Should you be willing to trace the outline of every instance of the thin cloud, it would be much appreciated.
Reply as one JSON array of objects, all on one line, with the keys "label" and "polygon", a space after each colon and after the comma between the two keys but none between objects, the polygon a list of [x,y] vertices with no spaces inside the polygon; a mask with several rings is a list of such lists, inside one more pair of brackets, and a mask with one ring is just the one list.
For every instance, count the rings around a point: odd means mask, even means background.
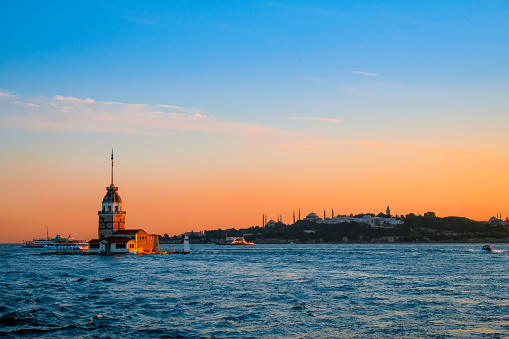
[{"label": "thin cloud", "polygon": [[17,97],[19,96],[11,94],[7,92],[5,92],[0,90],[0,97],[7,98],[12,98]]},{"label": "thin cloud", "polygon": [[71,102],[86,103],[93,103],[96,101],[94,100],[89,98],[85,99],[81,99],[74,97],[64,97],[60,95],[57,95],[53,97],[54,100],[61,101]]},{"label": "thin cloud", "polygon": [[343,120],[334,118],[329,118],[311,117],[287,117],[288,120],[293,121],[311,121],[326,122],[339,123],[343,122]]},{"label": "thin cloud", "polygon": [[[166,134],[172,131],[188,131],[235,135],[235,137],[267,141],[282,145],[298,145],[302,148],[323,149],[340,146],[399,149],[411,152],[430,152],[472,156],[479,153],[469,151],[437,148],[426,145],[357,140],[343,141],[330,139],[324,136],[317,135],[311,136],[295,131],[280,129],[261,124],[249,122],[245,123],[221,120],[205,114],[197,108],[183,108],[171,105],[152,105],[131,103],[107,102],[102,102],[91,99],[83,99],[72,97],[55,96],[51,98],[41,97],[26,98],[0,91],[0,126],[4,128],[30,130],[55,131],[81,131],[88,132],[156,135]],[[341,123],[342,120],[334,118],[306,117],[287,117],[291,121],[314,121],[324,123]]]},{"label": "thin cloud", "polygon": [[163,108],[178,109],[182,109],[182,108],[178,106],[168,105],[156,105],[159,107]]},{"label": "thin cloud", "polygon": [[357,71],[350,71],[350,73],[359,75],[366,76],[375,77],[380,75],[376,73],[367,72]]},{"label": "thin cloud", "polygon": [[165,134],[171,131],[190,131],[237,134],[251,138],[288,138],[297,132],[287,131],[260,124],[225,121],[210,116],[196,108],[185,108],[174,105],[152,105],[133,103],[109,102],[102,102],[89,98],[85,99],[56,95],[50,98],[46,97],[25,98],[1,92],[3,94],[0,99],[0,126],[4,128],[34,130],[57,131],[74,131],[158,135]]}]

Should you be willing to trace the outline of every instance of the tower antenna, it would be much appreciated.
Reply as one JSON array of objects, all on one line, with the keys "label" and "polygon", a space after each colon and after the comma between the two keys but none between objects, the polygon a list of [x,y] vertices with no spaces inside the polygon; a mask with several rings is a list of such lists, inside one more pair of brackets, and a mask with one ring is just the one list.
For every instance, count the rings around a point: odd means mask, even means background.
[{"label": "tower antenna", "polygon": [[111,162],[112,160],[111,167],[112,165],[111,174],[111,186],[115,185],[113,183],[113,170],[114,162],[113,149],[112,147]]}]

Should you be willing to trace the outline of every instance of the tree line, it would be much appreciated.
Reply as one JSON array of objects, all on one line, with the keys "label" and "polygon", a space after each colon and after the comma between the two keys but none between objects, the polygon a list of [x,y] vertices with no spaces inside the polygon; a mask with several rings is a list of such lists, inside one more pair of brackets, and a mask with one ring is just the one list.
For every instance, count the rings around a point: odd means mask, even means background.
[{"label": "tree line", "polygon": [[[480,241],[487,239],[503,240],[508,239],[508,227],[504,224],[493,225],[476,221],[462,217],[438,217],[432,212],[427,212],[422,216],[418,216],[412,213],[401,217],[405,224],[392,227],[373,228],[366,224],[357,222],[346,222],[335,224],[320,224],[315,221],[299,220],[289,226],[279,221],[272,227],[253,226],[248,228],[238,229],[220,229],[204,231],[205,236],[199,236],[195,234],[189,234],[190,241],[194,243],[209,243],[230,236],[245,236],[246,240],[262,243],[267,242],[297,242],[302,243],[319,242],[328,243],[351,242],[372,242],[385,241],[389,238],[395,242],[449,242]],[[169,237],[166,233],[165,237],[161,237],[161,241],[178,242],[182,239],[178,236]]]}]

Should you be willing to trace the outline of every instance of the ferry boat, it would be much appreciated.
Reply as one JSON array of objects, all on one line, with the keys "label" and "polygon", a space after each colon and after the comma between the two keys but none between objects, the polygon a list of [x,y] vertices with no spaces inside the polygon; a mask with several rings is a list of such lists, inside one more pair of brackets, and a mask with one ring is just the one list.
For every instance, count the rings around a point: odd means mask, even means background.
[{"label": "ferry boat", "polygon": [[59,238],[66,240],[55,242],[45,246],[43,250],[42,254],[88,254],[89,250],[89,244],[85,241],[79,240],[75,240],[71,238]]},{"label": "ferry boat", "polygon": [[247,242],[244,237],[245,236],[239,237],[228,237],[228,236],[224,239],[226,240],[216,242],[216,244],[221,245],[254,245],[254,243],[252,242]]},{"label": "ferry boat", "polygon": [[46,246],[46,245],[50,245],[54,243],[55,241],[54,239],[48,238],[41,238],[37,239],[33,239],[32,241],[25,241],[22,245],[23,248],[42,248]]},{"label": "ferry boat", "polygon": [[58,235],[54,238],[50,238],[48,232],[48,227],[46,227],[46,238],[33,239],[33,240],[23,242],[23,246],[22,244],[21,247],[26,248],[42,248],[48,245],[52,245],[56,243],[64,241],[68,241],[69,238],[63,238],[59,235]]}]

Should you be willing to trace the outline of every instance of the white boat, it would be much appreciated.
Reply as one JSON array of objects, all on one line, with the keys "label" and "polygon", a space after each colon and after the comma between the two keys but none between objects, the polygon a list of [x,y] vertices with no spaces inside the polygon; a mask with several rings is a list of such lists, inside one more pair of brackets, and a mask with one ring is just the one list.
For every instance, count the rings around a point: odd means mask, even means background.
[{"label": "white boat", "polygon": [[49,236],[48,227],[46,227],[47,233],[47,237],[43,238],[34,239],[30,241],[24,241],[22,245],[23,248],[42,248],[46,246],[46,245],[50,245],[57,241],[57,238],[59,239],[61,238],[58,234],[56,238],[50,238]]},{"label": "white boat", "polygon": [[81,240],[77,240],[70,238],[72,237],[66,238],[61,238],[58,234],[54,242],[45,246],[42,253],[45,254],[85,254],[89,252],[89,246],[88,242]]},{"label": "white boat", "polygon": [[46,245],[50,245],[54,243],[54,239],[48,238],[40,238],[38,239],[34,239],[31,241],[25,241],[22,245],[23,248],[42,248],[46,246]]},{"label": "white boat", "polygon": [[254,243],[252,242],[247,242],[244,237],[245,236],[239,237],[228,237],[228,236],[224,239],[226,240],[216,242],[216,244],[221,245],[254,245]]},{"label": "white boat", "polygon": [[44,246],[42,254],[84,254],[88,253],[88,242],[81,240],[75,240],[71,238],[66,238],[69,240],[53,243],[54,244]]}]

